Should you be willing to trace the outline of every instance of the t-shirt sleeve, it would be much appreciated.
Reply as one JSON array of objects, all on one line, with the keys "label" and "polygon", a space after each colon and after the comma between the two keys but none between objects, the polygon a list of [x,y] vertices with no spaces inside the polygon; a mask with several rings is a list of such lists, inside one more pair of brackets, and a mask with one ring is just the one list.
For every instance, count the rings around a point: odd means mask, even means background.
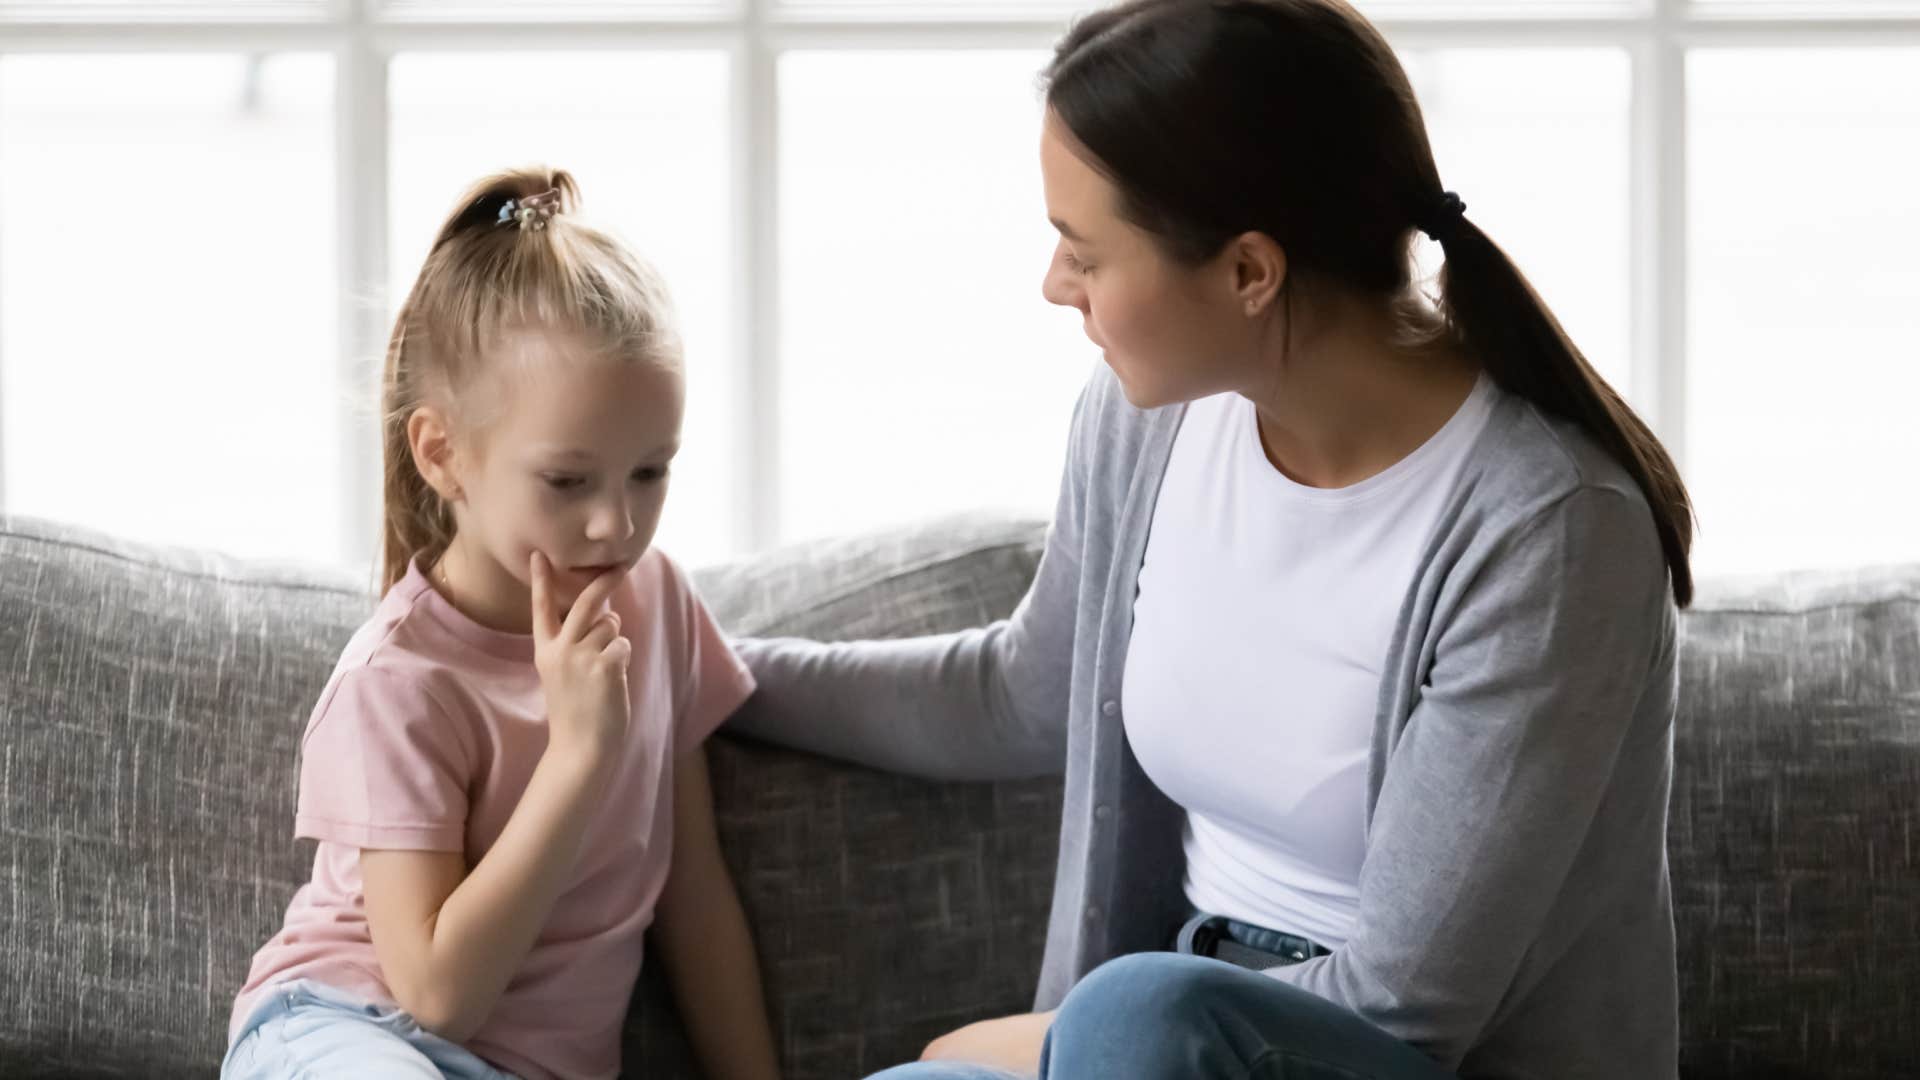
[{"label": "t-shirt sleeve", "polygon": [[343,673],[321,705],[303,741],[295,827],[296,836],[373,849],[463,852],[472,756],[454,723],[417,678],[373,667],[359,667]]},{"label": "t-shirt sleeve", "polygon": [[755,690],[755,681],[745,664],[727,642],[714,617],[676,566],[672,577],[682,592],[684,620],[680,631],[686,644],[687,662],[682,672],[676,706],[675,754],[684,753],[699,745],[747,700]]}]

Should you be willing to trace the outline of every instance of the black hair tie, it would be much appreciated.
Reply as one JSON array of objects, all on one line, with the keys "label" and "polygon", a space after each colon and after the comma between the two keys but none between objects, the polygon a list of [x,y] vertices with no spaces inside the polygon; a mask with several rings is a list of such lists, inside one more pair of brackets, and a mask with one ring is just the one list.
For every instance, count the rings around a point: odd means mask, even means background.
[{"label": "black hair tie", "polygon": [[1416,222],[1416,227],[1435,241],[1444,245],[1456,232],[1467,207],[1459,195],[1451,191],[1443,191]]}]

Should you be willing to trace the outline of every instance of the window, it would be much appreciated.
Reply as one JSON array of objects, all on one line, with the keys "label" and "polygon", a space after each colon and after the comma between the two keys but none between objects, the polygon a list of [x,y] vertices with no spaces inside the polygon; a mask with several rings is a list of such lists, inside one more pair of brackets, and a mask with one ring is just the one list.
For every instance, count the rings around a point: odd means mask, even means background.
[{"label": "window", "polygon": [[339,559],[343,394],[337,356],[332,59],[313,53],[48,54],[0,57],[0,427],[6,506],[9,511],[70,520],[149,540],[311,560]]},{"label": "window", "polygon": [[422,264],[432,238],[463,186],[495,170],[528,163],[554,164],[572,171],[582,188],[583,213],[619,236],[658,268],[673,292],[686,346],[688,410],[667,508],[657,540],[664,549],[693,558],[730,551],[731,422],[727,410],[733,398],[732,317],[727,299],[734,279],[732,220],[728,212],[727,64],[723,51],[660,51],[399,53],[389,66],[390,122],[388,324]]},{"label": "window", "polygon": [[1920,455],[1920,268],[1914,260],[1920,225],[1920,48],[1703,50],[1689,57],[1690,358],[1687,388],[1690,477],[1702,520],[1701,551],[1705,564],[1753,572],[1772,567],[1906,561],[1920,559],[1920,504],[1911,475]]},{"label": "window", "polygon": [[[390,320],[434,227],[463,183],[504,164],[543,159],[577,174],[590,212],[656,262],[671,282],[687,333],[691,393],[686,445],[660,542],[694,565],[792,539],[983,507],[1050,513],[1073,398],[1097,358],[1073,315],[1044,305],[1037,290],[1051,244],[1037,177],[1038,70],[1079,4],[1040,0],[214,0],[165,3],[0,0],[0,506],[148,539],[365,568],[374,554],[379,488],[371,395]],[[1597,368],[1624,391],[1680,456],[1699,503],[1701,573],[1920,559],[1920,504],[1899,494],[1920,447],[1909,404],[1919,392],[1920,282],[1904,254],[1920,244],[1920,214],[1907,194],[1920,160],[1920,0],[1362,0],[1409,66],[1445,180],[1536,284]]]}]

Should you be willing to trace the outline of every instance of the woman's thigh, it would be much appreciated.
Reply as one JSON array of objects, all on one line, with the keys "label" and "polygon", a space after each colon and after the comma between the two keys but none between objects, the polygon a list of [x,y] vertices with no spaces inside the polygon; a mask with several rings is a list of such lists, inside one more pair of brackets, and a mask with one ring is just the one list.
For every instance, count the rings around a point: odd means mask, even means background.
[{"label": "woman's thigh", "polygon": [[1418,1051],[1355,1014],[1317,996],[1261,974],[1213,959],[1169,953],[1147,953],[1118,958],[1091,972],[1065,999],[1049,1034],[1040,1075],[1058,1080],[1125,1075],[1138,1080],[1227,1078],[1255,1080],[1449,1080],[1453,1075]]}]

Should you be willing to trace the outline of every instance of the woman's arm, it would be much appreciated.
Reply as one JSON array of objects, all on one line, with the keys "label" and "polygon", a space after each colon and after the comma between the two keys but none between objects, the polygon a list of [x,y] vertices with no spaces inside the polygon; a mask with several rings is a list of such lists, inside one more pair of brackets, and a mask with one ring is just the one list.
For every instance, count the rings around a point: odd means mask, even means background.
[{"label": "woman's arm", "polygon": [[672,868],[659,901],[652,935],[704,1074],[714,1080],[756,1080],[778,1077],[777,1063],[752,939],[735,889],[721,855],[704,747],[698,747],[682,755],[675,769],[674,822]]},{"label": "woman's arm", "polygon": [[1034,581],[1011,617],[983,628],[945,635],[898,640],[826,643],[788,639],[737,640],[733,646],[750,668],[760,689],[728,724],[730,731],[892,771],[939,779],[988,780],[1058,773],[1064,769],[1067,713],[1075,627],[1081,595],[1088,469],[1100,436],[1099,404],[1112,389],[1109,378],[1091,381],[1077,404],[1055,513]]},{"label": "woman's arm", "polygon": [[[1332,954],[1266,973],[1347,1007],[1452,1068],[1479,1039],[1538,940],[1610,792],[1641,786],[1641,803],[1658,829],[1668,795],[1658,768],[1671,726],[1635,726],[1644,698],[1672,702],[1672,618],[1664,562],[1648,510],[1636,492],[1586,486],[1548,507],[1508,537],[1474,575],[1442,632],[1426,685],[1389,760],[1360,877],[1359,917],[1352,938]],[[1617,777],[1624,761],[1645,775]]]}]

